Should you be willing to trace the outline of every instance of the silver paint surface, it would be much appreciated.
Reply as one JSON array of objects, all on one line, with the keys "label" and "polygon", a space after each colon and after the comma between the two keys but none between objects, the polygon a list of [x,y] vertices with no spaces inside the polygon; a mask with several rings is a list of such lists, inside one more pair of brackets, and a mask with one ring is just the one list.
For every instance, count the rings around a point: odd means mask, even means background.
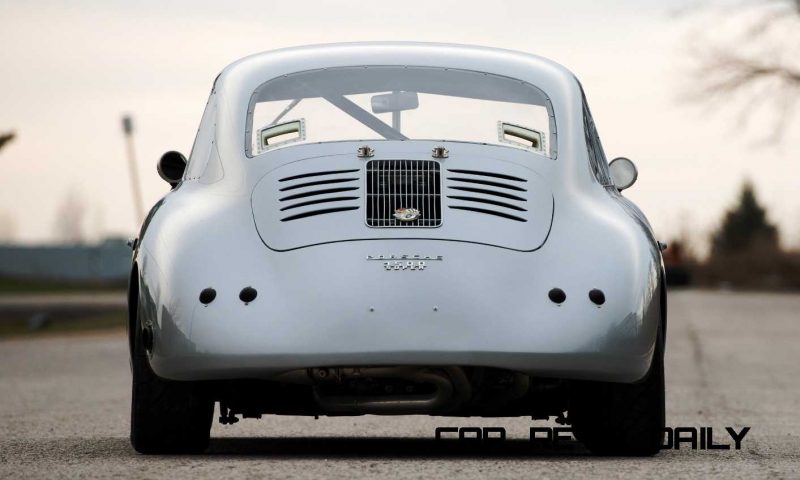
[{"label": "silver paint surface", "polygon": [[[580,86],[569,70],[542,58],[510,51],[439,44],[367,43],[285,49],[247,57],[226,68],[215,83],[184,181],[158,203],[146,220],[134,256],[143,319],[154,327],[155,347],[150,363],[158,375],[173,379],[269,378],[284,371],[309,367],[371,365],[447,365],[499,367],[541,376],[628,382],[639,380],[648,370],[661,317],[662,268],[660,251],[647,221],[633,204],[597,181],[590,169],[584,132]],[[363,179],[365,160],[357,155],[361,140],[295,145],[248,158],[244,150],[247,109],[253,89],[271,77],[314,68],[387,64],[435,66],[489,72],[526,81],[544,90],[551,100],[558,127],[556,159],[511,147],[440,141],[370,141],[375,158],[430,159],[433,148],[446,147],[450,156],[440,159],[445,193],[447,189],[446,168],[466,168],[525,177],[530,219],[524,223],[449,208],[444,198],[442,226],[435,228],[368,228],[363,221],[363,208],[281,223],[276,217],[276,181],[289,175],[314,171],[358,168]],[[388,272],[368,256],[439,255],[442,261],[427,261],[423,271]],[[240,301],[237,293],[247,285],[258,289],[258,297],[247,305]],[[568,300],[557,306],[546,295],[554,286],[565,290]],[[197,300],[201,289],[215,288],[218,297],[206,307]],[[604,290],[606,304],[595,306],[587,296],[592,288]]]}]

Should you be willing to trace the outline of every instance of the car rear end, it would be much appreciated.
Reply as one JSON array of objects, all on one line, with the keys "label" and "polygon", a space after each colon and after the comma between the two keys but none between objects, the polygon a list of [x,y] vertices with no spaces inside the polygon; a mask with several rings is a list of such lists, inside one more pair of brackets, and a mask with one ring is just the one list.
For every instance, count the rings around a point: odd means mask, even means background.
[{"label": "car rear end", "polygon": [[[593,182],[575,118],[557,116],[558,105],[568,105],[525,80],[461,68],[375,65],[345,66],[296,72],[255,84],[248,98],[243,151],[232,147],[241,144],[221,137],[208,154],[214,180],[185,182],[161,214],[176,218],[168,223],[154,220],[164,235],[143,266],[159,272],[145,288],[153,342],[148,361],[157,376],[171,381],[203,383],[221,404],[223,421],[267,413],[320,415],[366,414],[504,415],[563,416],[576,392],[593,382],[629,384],[648,378],[658,352],[661,318],[660,254],[651,241],[649,229],[626,212],[606,187]],[[213,289],[211,301],[200,294]]]}]

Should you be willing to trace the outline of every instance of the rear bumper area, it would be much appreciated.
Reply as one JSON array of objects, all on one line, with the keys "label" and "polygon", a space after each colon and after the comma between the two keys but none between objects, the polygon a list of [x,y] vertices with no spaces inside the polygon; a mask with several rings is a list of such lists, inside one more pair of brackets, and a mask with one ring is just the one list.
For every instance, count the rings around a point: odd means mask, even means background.
[{"label": "rear bumper area", "polygon": [[[553,268],[546,253],[519,253],[467,244],[449,243],[442,261],[430,261],[423,271],[386,271],[380,261],[367,261],[365,256],[399,250],[371,242],[351,243],[278,254],[223,277],[225,282],[215,282],[213,270],[185,281],[185,291],[175,291],[175,298],[152,302],[155,343],[151,364],[157,375],[174,380],[268,379],[287,371],[314,367],[411,365],[496,367],[543,377],[628,382],[638,381],[648,372],[660,319],[658,282],[636,278],[619,271],[611,278],[600,268]],[[403,241],[402,250],[438,254],[440,243]],[[197,292],[210,285],[217,289],[217,298],[205,307],[197,301]],[[548,291],[556,285],[567,292],[567,300],[559,305],[548,299]],[[603,288],[607,300],[600,307],[591,302],[586,293],[593,288]],[[259,290],[257,298],[246,304],[238,298],[240,289],[249,285]],[[280,276],[261,272],[283,272]]]},{"label": "rear bumper area", "polygon": [[176,380],[268,379],[286,372],[302,368],[334,367],[397,366],[462,366],[502,368],[539,377],[620,382],[634,382],[642,378],[649,369],[651,356],[630,357],[605,355],[596,353],[546,353],[524,352],[512,353],[504,352],[382,351],[365,353],[330,353],[297,355],[273,354],[232,355],[228,354],[207,354],[161,358],[152,366],[159,376]]}]

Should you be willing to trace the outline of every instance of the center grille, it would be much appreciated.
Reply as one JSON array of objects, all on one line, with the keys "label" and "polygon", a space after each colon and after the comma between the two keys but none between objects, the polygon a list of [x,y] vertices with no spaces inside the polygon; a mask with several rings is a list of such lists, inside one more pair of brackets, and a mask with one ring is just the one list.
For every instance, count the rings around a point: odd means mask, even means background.
[{"label": "center grille", "polygon": [[[367,194],[366,217],[367,225],[373,227],[436,227],[441,225],[441,188],[439,162],[426,160],[372,160],[367,163]],[[408,209],[415,209],[420,215],[414,220],[398,220],[394,214]]]}]

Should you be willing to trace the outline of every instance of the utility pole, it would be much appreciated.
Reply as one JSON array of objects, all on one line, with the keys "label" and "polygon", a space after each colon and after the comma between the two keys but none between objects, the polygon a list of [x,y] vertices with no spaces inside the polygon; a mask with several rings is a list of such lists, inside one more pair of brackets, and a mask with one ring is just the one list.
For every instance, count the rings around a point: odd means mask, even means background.
[{"label": "utility pole", "polygon": [[123,131],[125,135],[126,139],[130,178],[134,204],[137,226],[141,224],[144,220],[143,204],[142,200],[141,189],[136,162],[133,135],[133,121],[131,115],[124,115],[122,118]]}]

